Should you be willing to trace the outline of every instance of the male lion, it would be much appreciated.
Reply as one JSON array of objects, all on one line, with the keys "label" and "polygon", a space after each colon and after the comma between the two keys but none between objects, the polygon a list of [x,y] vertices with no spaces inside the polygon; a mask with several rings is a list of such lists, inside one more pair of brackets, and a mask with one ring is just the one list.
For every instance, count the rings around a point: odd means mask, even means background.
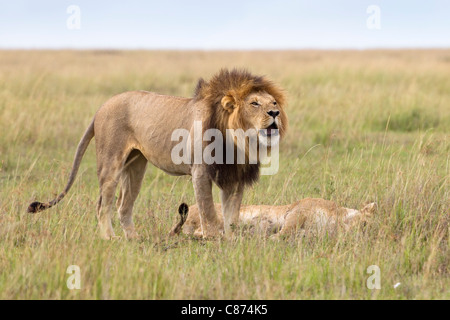
[{"label": "male lion", "polygon": [[[259,157],[256,163],[248,162],[248,152],[245,152],[245,164],[219,162],[209,164],[192,162],[176,164],[172,159],[171,150],[179,143],[172,140],[172,133],[177,129],[187,130],[191,136],[194,130],[194,121],[201,121],[203,133],[208,129],[218,129],[225,137],[227,129],[255,130],[258,142],[269,149],[282,138],[287,128],[287,119],[284,108],[286,101],[283,90],[264,77],[251,75],[248,71],[237,70],[222,70],[208,82],[200,78],[193,98],[174,97],[143,91],[126,92],[113,97],[100,107],[78,146],[69,179],[64,191],[48,203],[32,202],[27,211],[33,213],[52,207],[63,199],[73,184],[83,156],[91,140],[95,134],[97,162],[97,172],[100,188],[100,194],[97,207],[97,216],[102,237],[109,239],[115,237],[111,222],[111,217],[116,187],[120,182],[121,188],[117,203],[121,225],[127,238],[133,238],[137,236],[132,219],[133,204],[138,195],[148,161],[170,175],[191,175],[200,215],[202,237],[212,237],[218,235],[223,225],[227,236],[231,231],[230,226],[238,221],[239,211],[244,188],[257,180],[259,176]],[[219,185],[225,224],[219,224],[214,207],[212,192],[212,182]],[[194,158],[193,138],[184,145],[191,151],[190,160]],[[228,160],[224,141],[222,157]]]},{"label": "male lion", "polygon": [[[306,198],[292,204],[275,206],[267,205],[250,205],[241,207],[239,219],[242,225],[250,227],[252,231],[260,232],[267,235],[272,233],[274,238],[294,234],[298,231],[321,231],[325,230],[332,231],[338,226],[342,226],[346,229],[372,215],[377,208],[376,203],[371,203],[365,206],[360,210],[351,209],[338,206],[335,202],[318,198]],[[179,234],[181,231],[187,235],[199,236],[201,234],[199,210],[198,206],[194,205],[189,208],[184,202],[179,207],[180,220],[172,229],[170,233],[171,236]],[[221,209],[221,204],[214,204],[218,214],[218,219],[222,222]]]}]

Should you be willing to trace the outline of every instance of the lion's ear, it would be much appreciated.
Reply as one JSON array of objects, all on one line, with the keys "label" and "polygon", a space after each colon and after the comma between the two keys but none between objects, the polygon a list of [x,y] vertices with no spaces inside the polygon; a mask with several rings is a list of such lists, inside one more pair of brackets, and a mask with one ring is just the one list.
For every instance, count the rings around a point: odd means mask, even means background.
[{"label": "lion's ear", "polygon": [[227,95],[222,98],[221,103],[224,109],[231,113],[235,107],[235,100],[231,95]]}]

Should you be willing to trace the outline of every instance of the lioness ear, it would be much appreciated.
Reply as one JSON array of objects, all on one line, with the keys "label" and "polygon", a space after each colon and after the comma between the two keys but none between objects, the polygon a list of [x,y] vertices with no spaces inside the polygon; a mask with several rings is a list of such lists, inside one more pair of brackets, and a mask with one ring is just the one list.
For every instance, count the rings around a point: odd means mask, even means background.
[{"label": "lioness ear", "polygon": [[231,113],[235,107],[235,100],[232,96],[228,95],[227,95],[222,98],[221,103],[224,109]]}]

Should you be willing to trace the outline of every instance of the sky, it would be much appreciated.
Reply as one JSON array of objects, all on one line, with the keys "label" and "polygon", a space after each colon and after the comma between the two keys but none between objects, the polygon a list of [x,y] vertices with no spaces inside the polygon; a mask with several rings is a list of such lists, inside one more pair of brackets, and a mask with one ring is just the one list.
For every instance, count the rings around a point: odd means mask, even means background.
[{"label": "sky", "polygon": [[15,1],[0,0],[0,49],[24,48],[29,49],[176,49],[224,50],[281,49],[361,49],[384,48],[450,48],[450,0],[369,0],[308,0],[250,1],[240,0],[216,1],[180,0],[169,1],[117,1],[53,0]]}]

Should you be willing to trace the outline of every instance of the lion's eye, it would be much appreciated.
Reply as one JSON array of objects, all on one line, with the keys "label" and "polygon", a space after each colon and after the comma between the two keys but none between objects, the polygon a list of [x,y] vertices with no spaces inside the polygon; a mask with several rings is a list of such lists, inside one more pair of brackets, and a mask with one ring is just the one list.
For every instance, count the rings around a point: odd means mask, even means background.
[{"label": "lion's eye", "polygon": [[253,102],[250,104],[256,107],[259,107],[260,106],[258,102]]},{"label": "lion's eye", "polygon": [[275,101],[274,100],[273,105],[277,105],[277,102]]}]

